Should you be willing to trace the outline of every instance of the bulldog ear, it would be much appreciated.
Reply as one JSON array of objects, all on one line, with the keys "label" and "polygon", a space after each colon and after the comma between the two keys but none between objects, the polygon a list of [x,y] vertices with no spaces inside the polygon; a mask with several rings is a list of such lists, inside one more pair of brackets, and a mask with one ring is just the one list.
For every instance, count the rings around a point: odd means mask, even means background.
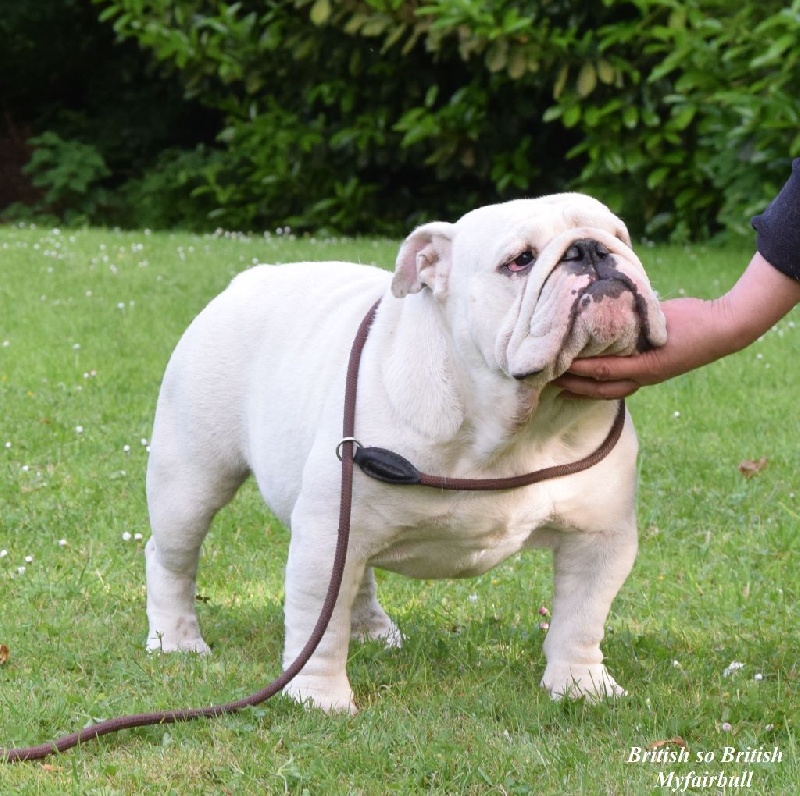
[{"label": "bulldog ear", "polygon": [[419,292],[423,287],[429,287],[437,297],[443,296],[446,291],[451,262],[452,243],[455,225],[447,222],[432,222],[419,227],[410,234],[403,243],[397,256],[396,267],[392,284],[392,292],[395,297],[402,298],[407,295]]}]

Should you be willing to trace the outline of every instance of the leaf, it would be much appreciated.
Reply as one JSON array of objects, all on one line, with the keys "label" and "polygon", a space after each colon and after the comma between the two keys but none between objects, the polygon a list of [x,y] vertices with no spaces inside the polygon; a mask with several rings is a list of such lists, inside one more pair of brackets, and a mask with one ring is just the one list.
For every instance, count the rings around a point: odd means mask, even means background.
[{"label": "leaf", "polygon": [[357,34],[362,25],[366,22],[368,18],[367,15],[360,13],[356,13],[345,23],[344,28],[345,32],[351,35]]},{"label": "leaf", "polygon": [[669,175],[670,171],[669,167],[663,166],[653,170],[648,176],[646,182],[648,189],[653,190],[663,184],[666,179]]},{"label": "leaf", "polygon": [[784,57],[785,52],[790,48],[794,47],[796,42],[794,34],[789,34],[773,42],[769,48],[761,55],[751,61],[750,66],[754,69],[758,69],[779,63]]},{"label": "leaf", "polygon": [[552,121],[559,118],[563,115],[563,108],[559,106],[551,106],[544,112],[542,116],[542,120],[546,122]]},{"label": "leaf", "polygon": [[563,116],[563,123],[565,127],[570,128],[578,124],[581,118],[582,110],[579,105],[574,105],[567,109]]},{"label": "leaf", "polygon": [[597,74],[601,82],[609,86],[614,80],[616,76],[616,70],[608,61],[601,59],[597,64]]},{"label": "leaf", "polygon": [[554,84],[553,91],[553,97],[557,100],[561,96],[566,84],[568,76],[568,66],[564,64]]},{"label": "leaf", "polygon": [[325,24],[331,15],[331,8],[329,0],[316,0],[310,11],[310,18],[313,24],[317,26],[321,26]]},{"label": "leaf", "polygon": [[361,35],[368,37],[375,37],[382,34],[391,26],[392,22],[388,16],[382,15],[377,15],[369,18],[364,24],[361,29]]},{"label": "leaf", "polygon": [[497,72],[505,68],[507,63],[508,48],[507,41],[503,39],[498,39],[489,48],[485,57],[486,64],[490,72]]},{"label": "leaf", "polygon": [[638,108],[634,105],[628,105],[623,112],[623,123],[627,129],[634,129],[637,125],[639,117]]},{"label": "leaf", "polygon": [[687,127],[695,116],[695,108],[691,106],[688,106],[683,108],[673,116],[669,124],[671,129],[682,130]]},{"label": "leaf", "polygon": [[514,80],[520,79],[526,72],[528,68],[528,62],[527,55],[523,49],[519,48],[515,48],[511,53],[508,63],[508,72],[510,77]]},{"label": "leaf", "polygon": [[584,98],[591,94],[596,86],[597,80],[596,72],[594,67],[591,63],[587,63],[582,66],[577,79],[576,87],[579,97]]},{"label": "leaf", "polygon": [[760,472],[766,469],[768,465],[768,461],[767,457],[762,457],[757,460],[745,460],[740,463],[738,467],[740,473],[746,478],[751,478]]},{"label": "leaf", "polygon": [[677,736],[673,738],[655,741],[649,744],[648,748],[653,749],[657,749],[667,745],[674,745],[679,746],[685,749],[688,749],[688,744],[681,736]]},{"label": "leaf", "polygon": [[0,665],[4,664],[8,661],[10,656],[10,652],[8,646],[4,644],[0,644]]}]

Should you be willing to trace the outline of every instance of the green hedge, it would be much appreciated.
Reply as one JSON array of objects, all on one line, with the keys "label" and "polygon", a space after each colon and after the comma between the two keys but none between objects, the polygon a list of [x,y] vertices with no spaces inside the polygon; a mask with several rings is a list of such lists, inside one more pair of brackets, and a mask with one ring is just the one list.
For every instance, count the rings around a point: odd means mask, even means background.
[{"label": "green hedge", "polygon": [[397,234],[424,218],[452,218],[470,207],[517,196],[571,189],[591,191],[621,213],[635,232],[657,238],[697,239],[746,230],[750,215],[761,209],[787,177],[791,158],[800,154],[798,41],[800,37],[800,1],[753,0],[732,6],[727,0],[633,0],[586,3],[575,0],[527,3],[512,0],[244,0],[232,4],[200,0],[93,0],[121,40],[135,40],[172,79],[180,79],[187,99],[202,104],[225,120],[215,145],[163,152],[155,169],[130,180],[120,192],[132,223],[143,213],[155,227],[161,217],[169,224],[250,229],[266,227]]},{"label": "green hedge", "polygon": [[[151,55],[141,50],[135,41],[119,42],[111,26],[98,20],[98,9],[86,0],[38,0],[34,2],[4,3],[0,17],[0,171],[8,176],[10,164],[22,158],[30,146],[34,153],[26,169],[39,191],[40,203],[34,207],[4,205],[31,191],[14,190],[20,181],[15,174],[0,186],[0,218],[11,220],[50,215],[50,221],[75,225],[86,223],[145,226],[148,218],[157,218],[157,226],[208,225],[207,214],[215,207],[188,196],[188,191],[199,183],[181,184],[175,163],[190,158],[197,145],[214,143],[223,115],[187,98],[178,75],[163,75]],[[197,158],[186,168],[192,179],[197,174]],[[29,137],[28,147],[21,146],[23,138]],[[149,189],[159,179],[158,191]]]}]

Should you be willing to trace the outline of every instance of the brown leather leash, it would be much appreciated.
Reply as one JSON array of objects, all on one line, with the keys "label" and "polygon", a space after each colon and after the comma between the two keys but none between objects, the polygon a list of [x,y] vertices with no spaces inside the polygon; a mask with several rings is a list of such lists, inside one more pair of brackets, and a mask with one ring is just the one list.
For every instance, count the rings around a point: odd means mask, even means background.
[{"label": "brown leather leash", "polygon": [[418,471],[407,460],[395,453],[381,448],[363,448],[354,437],[358,374],[362,350],[381,300],[371,308],[360,324],[350,354],[346,378],[343,424],[343,438],[336,450],[342,464],[339,521],[339,528],[330,581],[320,616],[304,648],[282,674],[262,689],[246,697],[215,706],[150,712],[111,718],[37,746],[0,749],[0,762],[9,763],[38,760],[114,732],[146,726],[171,724],[235,713],[264,702],[279,692],[303,669],[322,639],[332,616],[343,577],[350,532],[354,463],[358,463],[366,475],[388,483],[426,486],[448,490],[501,490],[515,488],[582,471],[602,460],[615,445],[621,434],[625,418],[625,405],[621,401],[610,433],[595,452],[573,463],[545,468],[518,476],[494,479],[456,479],[425,474]]},{"label": "brown leather leash", "polygon": [[[465,491],[482,491],[514,489],[586,470],[604,459],[617,443],[624,427],[626,411],[624,401],[620,401],[611,429],[599,447],[588,455],[574,462],[544,468],[520,475],[503,478],[453,478],[433,475],[419,471],[413,464],[396,452],[377,447],[365,447],[354,437],[346,435],[337,449],[337,455],[344,444],[356,445],[354,460],[366,475],[381,481],[396,485],[420,485],[444,490]],[[380,300],[372,308],[365,319],[370,323],[379,306]]]}]

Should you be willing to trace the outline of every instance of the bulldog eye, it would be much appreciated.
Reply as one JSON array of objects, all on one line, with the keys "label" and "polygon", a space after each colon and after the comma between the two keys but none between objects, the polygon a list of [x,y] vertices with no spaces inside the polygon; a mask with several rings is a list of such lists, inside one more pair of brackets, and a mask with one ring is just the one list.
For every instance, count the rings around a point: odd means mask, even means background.
[{"label": "bulldog eye", "polygon": [[526,250],[520,254],[515,258],[503,266],[503,269],[508,272],[515,273],[519,273],[528,270],[535,261],[535,256],[534,252],[530,250]]}]

